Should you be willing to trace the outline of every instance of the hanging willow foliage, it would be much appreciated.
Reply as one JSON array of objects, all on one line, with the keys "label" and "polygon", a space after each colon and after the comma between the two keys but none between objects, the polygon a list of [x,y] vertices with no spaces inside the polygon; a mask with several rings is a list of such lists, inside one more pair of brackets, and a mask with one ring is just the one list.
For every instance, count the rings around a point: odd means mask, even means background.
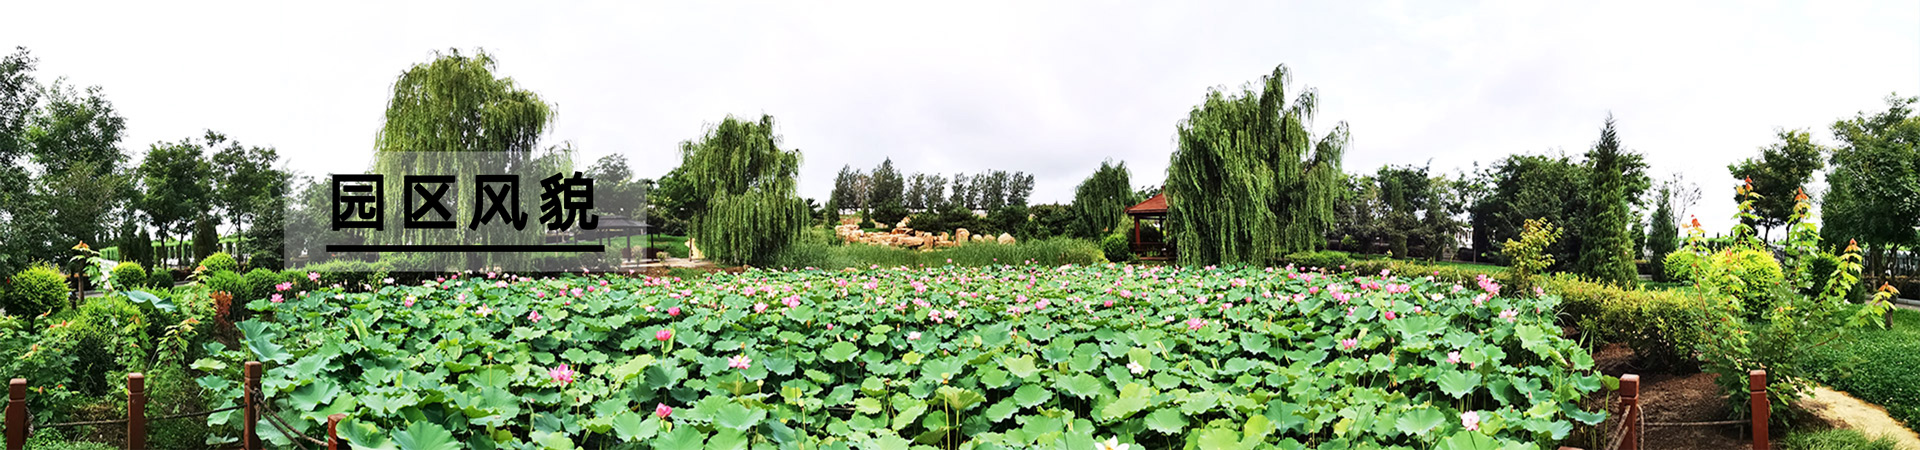
[{"label": "hanging willow foliage", "polygon": [[1282,64],[1257,84],[1243,87],[1243,92],[1230,96],[1217,88],[1178,125],[1178,149],[1172,156],[1165,188],[1169,207],[1168,228],[1179,258],[1188,263],[1265,263],[1287,253],[1318,248],[1324,244],[1322,237],[1333,223],[1333,196],[1341,181],[1341,162],[1349,137],[1345,121],[1316,141],[1308,131],[1317,106],[1316,91],[1307,89],[1288,101],[1285,93],[1291,80],[1287,68]]},{"label": "hanging willow foliage", "polygon": [[773,118],[764,115],[756,122],[742,121],[730,116],[711,129],[698,142],[688,141],[681,144],[682,166],[694,189],[693,223],[690,230],[700,249],[711,259],[728,264],[763,264],[793,241],[807,221],[807,207],[796,191],[800,152],[779,149],[779,138],[773,134]]},{"label": "hanging willow foliage", "polygon": [[[369,243],[432,243],[455,242],[499,244],[541,244],[540,224],[533,220],[524,231],[498,228],[467,229],[467,220],[477,213],[470,197],[475,174],[522,174],[519,192],[522,199],[538,198],[539,178],[556,173],[572,173],[571,150],[540,149],[537,144],[554,118],[554,109],[533,92],[519,87],[511,78],[495,76],[496,61],[484,51],[468,57],[453,49],[429,62],[414,65],[400,75],[394,84],[384,124],[376,138],[376,152],[373,171],[387,176],[386,201],[390,217],[403,213],[405,186],[401,181],[404,175],[452,175],[464,189],[455,189],[442,199],[459,226],[449,229],[407,229],[394,225],[368,235]],[[521,253],[428,253],[416,255],[422,265],[405,267],[409,270],[440,270],[460,265],[517,266],[529,257]]]},{"label": "hanging willow foliage", "polygon": [[1098,238],[1113,232],[1125,218],[1124,210],[1141,200],[1134,198],[1129,172],[1124,162],[1118,163],[1104,161],[1096,171],[1076,187],[1073,205],[1073,219],[1072,232],[1080,237]]}]

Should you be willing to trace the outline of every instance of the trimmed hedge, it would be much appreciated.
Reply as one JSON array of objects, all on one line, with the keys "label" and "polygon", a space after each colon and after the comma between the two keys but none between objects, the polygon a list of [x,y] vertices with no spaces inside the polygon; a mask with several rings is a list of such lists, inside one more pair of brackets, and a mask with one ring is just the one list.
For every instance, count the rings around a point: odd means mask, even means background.
[{"label": "trimmed hedge", "polygon": [[217,252],[208,256],[200,262],[200,266],[205,267],[208,272],[231,271],[239,271],[238,263],[227,252]]},{"label": "trimmed hedge", "polygon": [[1087,240],[1060,237],[1046,239],[1025,241],[1010,245],[991,243],[975,243],[939,250],[925,251],[878,245],[854,244],[837,245],[804,240],[789,246],[773,259],[772,266],[796,269],[808,267],[827,269],[912,266],[916,265],[931,266],[952,265],[973,267],[1006,264],[1019,264],[1028,260],[1040,265],[1097,264],[1108,262],[1101,247]]},{"label": "trimmed hedge", "polygon": [[1348,253],[1339,251],[1313,251],[1311,252],[1298,252],[1287,255],[1282,258],[1282,262],[1300,267],[1315,267],[1333,270],[1338,270],[1351,262],[1352,258]]},{"label": "trimmed hedge", "polygon": [[112,281],[116,288],[127,289],[144,286],[148,283],[148,276],[146,270],[137,262],[128,261],[119,263],[110,272]]}]

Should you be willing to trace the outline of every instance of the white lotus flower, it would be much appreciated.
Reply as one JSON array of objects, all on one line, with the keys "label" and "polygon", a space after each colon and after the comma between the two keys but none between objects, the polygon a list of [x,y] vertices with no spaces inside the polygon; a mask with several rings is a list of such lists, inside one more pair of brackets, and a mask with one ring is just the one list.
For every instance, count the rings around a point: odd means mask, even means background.
[{"label": "white lotus flower", "polygon": [[1102,442],[1096,442],[1095,447],[1096,450],[1130,450],[1131,444],[1118,443],[1117,437],[1111,437]]}]

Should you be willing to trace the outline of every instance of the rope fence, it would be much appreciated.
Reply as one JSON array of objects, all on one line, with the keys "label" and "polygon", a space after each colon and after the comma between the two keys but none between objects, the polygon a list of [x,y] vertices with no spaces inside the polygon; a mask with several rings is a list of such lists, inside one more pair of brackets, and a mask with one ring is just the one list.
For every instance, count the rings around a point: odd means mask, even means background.
[{"label": "rope fence", "polygon": [[[1754,370],[1749,373],[1749,396],[1751,416],[1747,419],[1697,422],[1646,422],[1640,403],[1640,376],[1628,373],[1620,378],[1618,422],[1606,440],[1608,444],[1601,450],[1640,450],[1644,448],[1644,428],[1649,427],[1676,427],[1752,425],[1752,450],[1770,450],[1768,423],[1770,419],[1770,405],[1766,391],[1765,370]],[[1561,447],[1560,450],[1580,450],[1570,447]]]},{"label": "rope fence", "polygon": [[208,416],[219,413],[238,410],[243,412],[242,435],[240,442],[232,446],[219,449],[258,450],[264,448],[257,427],[263,418],[274,430],[298,447],[304,450],[311,444],[330,450],[347,448],[336,432],[338,423],[345,418],[346,414],[333,414],[327,418],[325,440],[317,439],[300,432],[289,424],[263,395],[260,386],[262,363],[251,361],[245,364],[245,382],[241,405],[202,411],[173,414],[150,418],[145,415],[147,400],[144,375],[140,373],[129,374],[127,379],[128,407],[125,419],[79,421],[37,425],[29,423],[29,412],[26,405],[27,381],[18,377],[9,382],[9,395],[5,413],[5,450],[24,450],[26,439],[36,430],[105,425],[126,425],[126,449],[141,450],[147,448],[147,424],[151,422]]}]

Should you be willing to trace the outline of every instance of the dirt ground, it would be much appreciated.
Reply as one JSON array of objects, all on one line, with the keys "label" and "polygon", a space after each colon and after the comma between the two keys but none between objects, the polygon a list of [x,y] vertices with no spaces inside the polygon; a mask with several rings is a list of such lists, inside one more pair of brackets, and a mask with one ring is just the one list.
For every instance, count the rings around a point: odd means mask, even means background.
[{"label": "dirt ground", "polygon": [[[1641,373],[1641,403],[1647,423],[1700,422],[1719,421],[1731,419],[1731,411],[1711,373],[1675,374]],[[1891,436],[1907,450],[1920,450],[1920,436],[1891,418],[1883,408],[1823,386],[1816,389],[1813,397],[1804,403],[1815,417],[1799,427],[1803,430],[1822,430],[1832,428],[1857,429],[1870,436]],[[1745,425],[1715,425],[1717,426],[1644,427],[1643,448],[1656,450],[1667,449],[1739,450],[1751,448],[1751,429]],[[1595,351],[1596,367],[1604,373],[1615,376],[1638,371],[1633,366],[1633,353],[1622,345],[1615,344]],[[1785,435],[1784,430],[1774,429],[1770,434],[1775,441]]]}]

